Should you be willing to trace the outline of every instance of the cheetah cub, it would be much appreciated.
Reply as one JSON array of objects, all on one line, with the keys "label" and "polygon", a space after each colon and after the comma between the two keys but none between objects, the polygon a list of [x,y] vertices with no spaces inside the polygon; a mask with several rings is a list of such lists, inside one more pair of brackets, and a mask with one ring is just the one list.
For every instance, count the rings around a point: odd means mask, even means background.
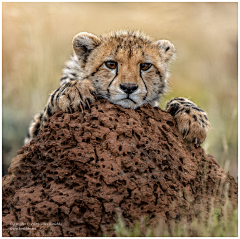
[{"label": "cheetah cub", "polygon": [[[48,119],[56,110],[60,109],[66,112],[82,111],[86,108],[90,108],[91,104],[99,98],[103,98],[107,99],[114,104],[118,104],[125,108],[135,109],[146,103],[150,103],[153,106],[157,106],[162,95],[166,92],[168,75],[169,63],[175,54],[175,48],[173,44],[166,40],[156,40],[138,31],[129,31],[125,30],[112,32],[104,35],[98,36],[85,32],[78,33],[73,39],[73,54],[66,63],[63,71],[63,75],[61,79],[61,86],[52,93],[49,98],[46,106],[40,114],[36,115],[29,128],[28,136],[25,140],[25,144],[37,135],[39,131],[46,123]],[[177,123],[179,131],[187,142],[192,142],[198,146],[204,141],[210,128],[206,113],[189,100],[184,98],[175,98],[166,103],[166,111],[173,115]]]}]

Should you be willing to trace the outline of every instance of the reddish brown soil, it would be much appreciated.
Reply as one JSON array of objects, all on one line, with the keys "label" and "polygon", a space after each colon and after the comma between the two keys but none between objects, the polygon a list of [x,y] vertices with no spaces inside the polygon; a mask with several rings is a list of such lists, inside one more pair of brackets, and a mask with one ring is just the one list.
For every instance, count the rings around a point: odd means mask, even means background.
[{"label": "reddish brown soil", "polygon": [[[47,125],[42,129],[37,137],[19,151],[9,170],[9,175],[4,177],[3,182],[3,236],[91,236],[114,235],[113,226],[116,221],[117,212],[121,212],[128,226],[132,226],[135,219],[140,219],[144,214],[150,218],[150,222],[153,226],[159,217],[166,221],[169,226],[176,220],[189,221],[194,217],[198,217],[201,211],[209,211],[212,201],[216,207],[221,205],[225,202],[224,189],[228,183],[229,190],[229,198],[233,205],[237,206],[237,185],[232,177],[221,169],[215,159],[211,156],[206,154],[201,147],[196,149],[193,145],[186,145],[178,132],[172,116],[158,108],[154,108],[149,105],[142,107],[135,111],[111,104],[105,101],[98,101],[87,111],[82,114],[78,113],[68,114],[58,111],[51,117]],[[13,223],[21,223],[14,227]],[[19,227],[24,229],[12,230]]]}]

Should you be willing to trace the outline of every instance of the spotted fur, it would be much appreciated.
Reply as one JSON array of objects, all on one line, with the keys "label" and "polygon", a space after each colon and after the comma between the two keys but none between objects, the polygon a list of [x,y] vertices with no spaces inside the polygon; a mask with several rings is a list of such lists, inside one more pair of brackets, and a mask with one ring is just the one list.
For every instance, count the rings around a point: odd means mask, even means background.
[{"label": "spotted fur", "polygon": [[135,109],[146,103],[156,106],[159,101],[161,96],[166,93],[169,64],[170,60],[174,58],[175,52],[175,46],[166,40],[156,40],[138,31],[115,31],[98,37],[92,34],[86,32],[82,32],[76,35],[73,39],[73,54],[65,64],[61,81],[61,86],[50,95],[46,106],[43,112],[37,115],[29,128],[29,134],[25,141],[26,144],[35,136],[48,119],[56,110],[61,109],[65,112],[81,111],[88,106],[98,98],[104,98],[125,108]]}]

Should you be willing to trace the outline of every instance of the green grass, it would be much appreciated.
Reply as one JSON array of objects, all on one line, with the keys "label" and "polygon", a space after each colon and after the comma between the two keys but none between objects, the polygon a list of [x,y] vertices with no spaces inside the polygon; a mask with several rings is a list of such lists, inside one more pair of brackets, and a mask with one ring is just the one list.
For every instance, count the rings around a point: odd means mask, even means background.
[{"label": "green grass", "polygon": [[[180,220],[169,220],[166,222],[160,217],[153,221],[146,216],[142,216],[140,220],[133,220],[131,227],[127,227],[123,217],[119,209],[118,211],[116,224],[114,226],[114,232],[117,237],[238,237],[238,209],[231,204],[229,192],[229,184],[220,183],[219,188],[219,192],[218,195],[222,195],[223,199],[221,206],[216,206],[218,201],[216,193],[218,190],[216,190],[212,197],[202,195],[202,197],[208,197],[209,199],[196,207],[194,205],[190,205],[188,211],[185,209],[180,207]],[[203,181],[203,188],[205,185]]]},{"label": "green grass", "polygon": [[207,217],[207,213],[203,212],[200,219],[195,219],[189,223],[182,223],[181,221],[173,224],[172,227],[168,228],[161,219],[158,220],[158,224],[154,227],[149,226],[149,221],[147,217],[143,217],[141,221],[135,221],[133,228],[127,228],[122,217],[120,216],[118,217],[117,222],[114,227],[115,235],[118,237],[176,237],[238,237],[238,210],[229,210],[232,212],[228,213],[227,210],[232,205],[226,204],[221,208],[216,209],[212,208],[210,211],[208,218]]}]

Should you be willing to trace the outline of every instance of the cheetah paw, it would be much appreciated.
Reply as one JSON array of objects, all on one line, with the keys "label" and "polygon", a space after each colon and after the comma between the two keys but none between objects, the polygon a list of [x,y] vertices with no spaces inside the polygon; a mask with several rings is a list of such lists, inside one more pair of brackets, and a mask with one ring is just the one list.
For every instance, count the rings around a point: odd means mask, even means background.
[{"label": "cheetah paw", "polygon": [[180,98],[175,98],[167,102],[166,107],[166,111],[170,113],[175,119],[177,123],[177,126],[179,131],[182,135],[184,140],[188,142],[194,143],[197,147],[201,145],[203,143],[206,138],[208,132],[211,128],[210,124],[207,117],[207,114],[193,103],[189,100],[185,98],[179,97]]},{"label": "cheetah paw", "polygon": [[51,98],[55,99],[55,101],[58,107],[59,108],[65,112],[70,113],[77,111],[79,111],[83,112],[84,109],[90,108],[90,105],[94,102],[95,102],[97,98],[97,94],[95,88],[90,80],[84,79],[86,80],[80,81],[72,81],[61,86],[59,90],[54,94],[56,95]]}]

